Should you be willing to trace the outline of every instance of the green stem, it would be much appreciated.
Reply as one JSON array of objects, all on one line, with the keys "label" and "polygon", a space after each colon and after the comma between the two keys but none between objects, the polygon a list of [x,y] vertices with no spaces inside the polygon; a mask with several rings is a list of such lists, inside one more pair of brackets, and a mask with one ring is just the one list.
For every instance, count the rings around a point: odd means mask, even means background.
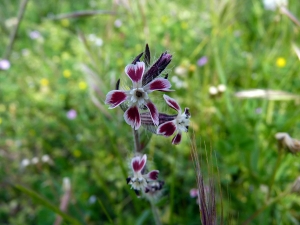
[{"label": "green stem", "polygon": [[157,207],[155,205],[153,200],[150,200],[151,207],[153,215],[155,222],[156,225],[161,225],[161,222],[159,216]]},{"label": "green stem", "polygon": [[13,47],[16,37],[18,30],[24,14],[28,0],[22,0],[20,6],[17,19],[17,23],[14,28],[10,36],[9,46],[8,44],[5,54],[3,58],[8,60],[10,57]]},{"label": "green stem", "polygon": [[270,181],[268,194],[267,197],[267,202],[270,198],[270,197],[272,190],[275,180],[276,174],[278,170],[279,166],[281,162],[282,156],[282,151],[280,146],[278,146],[278,156],[276,161],[275,168],[273,170],[272,176]]}]

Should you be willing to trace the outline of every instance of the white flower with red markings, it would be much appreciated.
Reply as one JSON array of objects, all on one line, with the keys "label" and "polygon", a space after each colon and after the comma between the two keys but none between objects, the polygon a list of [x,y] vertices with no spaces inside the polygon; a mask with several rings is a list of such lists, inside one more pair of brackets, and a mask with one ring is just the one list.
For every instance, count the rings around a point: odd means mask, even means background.
[{"label": "white flower with red markings", "polygon": [[185,108],[184,112],[182,113],[179,105],[176,101],[176,100],[166,95],[163,96],[166,102],[171,108],[175,109],[178,113],[176,116],[171,116],[164,114],[160,114],[159,117],[160,121],[168,121],[163,123],[162,123],[158,126],[157,130],[157,134],[163,135],[166,136],[172,136],[177,130],[177,134],[173,137],[172,142],[172,144],[176,144],[175,145],[180,143],[182,138],[182,132],[187,132],[189,127],[189,120],[191,116],[189,112],[189,108]]},{"label": "white flower with red markings", "polygon": [[147,190],[149,184],[157,180],[159,172],[158,170],[153,170],[146,174],[145,173],[145,168],[147,160],[147,156],[145,154],[141,157],[142,156],[135,156],[131,161],[131,168],[133,172],[133,176],[128,178],[127,179],[127,183],[131,185],[132,189],[133,189],[138,192]]},{"label": "white flower with red markings", "polygon": [[124,114],[124,118],[127,123],[133,128],[137,130],[141,126],[141,122],[140,109],[143,109],[146,105],[146,107],[150,112],[151,118],[154,124],[157,125],[159,124],[159,115],[158,111],[156,107],[150,100],[148,94],[154,91],[170,91],[169,89],[171,86],[170,82],[166,79],[162,78],[155,78],[149,80],[149,70],[145,74],[145,63],[143,62],[137,61],[130,64],[125,67],[125,71],[126,75],[130,78],[132,82],[132,86],[130,90],[126,91],[120,90],[113,90],[109,92],[106,96],[105,103],[109,105],[111,109],[118,106],[126,101],[128,102],[128,107]]}]

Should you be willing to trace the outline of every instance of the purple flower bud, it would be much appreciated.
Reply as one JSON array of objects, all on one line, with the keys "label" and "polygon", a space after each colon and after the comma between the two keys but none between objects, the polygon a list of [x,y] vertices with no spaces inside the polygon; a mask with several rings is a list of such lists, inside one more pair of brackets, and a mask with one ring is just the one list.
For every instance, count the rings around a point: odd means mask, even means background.
[{"label": "purple flower bud", "polygon": [[208,59],[206,56],[204,56],[202,57],[197,61],[197,65],[200,67],[204,66],[206,63],[207,65]]},{"label": "purple flower bud", "polygon": [[0,70],[8,70],[10,67],[10,63],[7,59],[3,59],[1,60],[0,61]]},{"label": "purple flower bud", "polygon": [[39,31],[32,31],[29,33],[29,37],[32,39],[37,39],[41,37],[41,35]]},{"label": "purple flower bud", "polygon": [[71,120],[75,119],[77,117],[77,113],[76,110],[72,109],[68,111],[67,114],[67,118]]}]

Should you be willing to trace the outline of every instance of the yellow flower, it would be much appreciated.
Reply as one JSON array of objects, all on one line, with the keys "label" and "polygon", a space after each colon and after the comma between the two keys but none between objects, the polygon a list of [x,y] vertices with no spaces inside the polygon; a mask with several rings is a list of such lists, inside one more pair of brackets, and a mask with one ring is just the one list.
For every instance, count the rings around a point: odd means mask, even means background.
[{"label": "yellow flower", "polygon": [[279,57],[278,59],[277,57],[276,63],[277,67],[281,67],[279,68],[285,67],[286,63],[286,61],[283,57]]},{"label": "yellow flower", "polygon": [[67,69],[63,71],[63,75],[66,79],[67,78],[71,77],[71,71]]},{"label": "yellow flower", "polygon": [[40,84],[43,86],[48,86],[49,84],[49,80],[45,78],[44,78],[40,80]]},{"label": "yellow flower", "polygon": [[194,72],[196,68],[196,67],[193,63],[191,66],[190,64],[189,70],[192,72]]},{"label": "yellow flower", "polygon": [[64,27],[68,27],[70,24],[69,20],[67,19],[62,19],[61,21],[61,25]]},{"label": "yellow flower", "polygon": [[80,83],[79,81],[79,87],[81,90],[85,90],[87,87],[87,86],[86,82],[81,81]]}]

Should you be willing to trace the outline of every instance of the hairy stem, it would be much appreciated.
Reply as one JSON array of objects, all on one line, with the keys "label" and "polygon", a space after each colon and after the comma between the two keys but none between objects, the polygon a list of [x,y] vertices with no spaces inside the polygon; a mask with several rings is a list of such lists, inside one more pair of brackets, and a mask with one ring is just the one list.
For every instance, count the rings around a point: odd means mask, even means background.
[{"label": "hairy stem", "polygon": [[14,28],[10,36],[9,45],[7,47],[5,54],[3,58],[8,60],[10,57],[13,47],[16,37],[18,30],[24,14],[26,7],[27,4],[29,0],[22,0],[20,5],[17,19],[17,23]]},{"label": "hairy stem", "polygon": [[158,214],[158,210],[153,201],[154,200],[150,200],[151,207],[153,215],[155,222],[156,225],[161,225],[161,222]]},{"label": "hairy stem", "polygon": [[138,130],[136,130],[133,128],[132,130],[133,134],[134,144],[134,152],[137,153],[141,153],[141,150],[140,139]]}]

